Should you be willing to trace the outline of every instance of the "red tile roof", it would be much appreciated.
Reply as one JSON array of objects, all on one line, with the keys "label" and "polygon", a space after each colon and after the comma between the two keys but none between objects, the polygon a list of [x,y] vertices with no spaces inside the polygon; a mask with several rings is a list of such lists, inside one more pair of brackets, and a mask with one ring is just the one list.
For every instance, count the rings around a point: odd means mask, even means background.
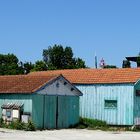
[{"label": "red tile roof", "polygon": [[22,75],[17,75],[15,76],[0,76],[0,93],[32,93],[34,92],[50,81],[58,77],[58,75],[52,76],[38,76]]},{"label": "red tile roof", "polygon": [[30,75],[48,76],[57,74],[61,74],[72,83],[77,84],[95,84],[116,83],[133,83],[138,82],[136,81],[140,79],[140,68],[122,68],[118,69],[81,69],[63,70],[57,70],[47,71],[37,72],[33,72],[28,75]]}]

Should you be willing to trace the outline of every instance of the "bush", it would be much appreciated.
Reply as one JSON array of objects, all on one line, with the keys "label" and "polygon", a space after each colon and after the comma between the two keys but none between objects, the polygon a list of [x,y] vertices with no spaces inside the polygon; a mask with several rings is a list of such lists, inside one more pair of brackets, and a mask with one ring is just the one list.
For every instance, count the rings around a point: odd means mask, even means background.
[{"label": "bush", "polygon": [[130,128],[132,129],[130,130],[138,132],[140,131],[140,126],[134,126]]},{"label": "bush", "polygon": [[29,131],[35,131],[36,129],[35,125],[30,119],[29,121],[26,125],[26,129],[24,130]]},{"label": "bush", "polygon": [[78,126],[77,127],[77,128],[81,128],[81,129],[85,128],[92,129],[99,129],[106,130],[107,127],[108,129],[108,126],[106,122],[104,121],[99,120],[95,119],[81,118],[80,117],[80,121]]},{"label": "bush", "polygon": [[0,126],[2,126],[4,121],[2,120],[4,119],[0,118]]},{"label": "bush", "polygon": [[24,123],[19,120],[15,120],[17,121],[12,121],[8,126],[8,128],[12,129],[23,130],[25,129],[25,123]]},{"label": "bush", "polygon": [[12,121],[12,122],[8,124],[4,123],[2,119],[0,119],[0,127],[5,128],[13,129],[20,130],[33,131],[37,130],[36,129],[35,125],[34,124],[31,120],[26,124],[22,122],[19,120]]}]

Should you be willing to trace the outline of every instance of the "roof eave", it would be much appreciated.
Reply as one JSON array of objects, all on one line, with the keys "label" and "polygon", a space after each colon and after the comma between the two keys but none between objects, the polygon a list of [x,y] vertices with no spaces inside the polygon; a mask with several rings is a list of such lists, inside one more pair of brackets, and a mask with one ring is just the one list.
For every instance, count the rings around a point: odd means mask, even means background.
[{"label": "roof eave", "polygon": [[114,82],[106,83],[81,83],[73,82],[74,85],[95,85],[108,84],[112,84],[110,85],[115,84],[135,84],[137,82],[116,82],[112,83]]}]

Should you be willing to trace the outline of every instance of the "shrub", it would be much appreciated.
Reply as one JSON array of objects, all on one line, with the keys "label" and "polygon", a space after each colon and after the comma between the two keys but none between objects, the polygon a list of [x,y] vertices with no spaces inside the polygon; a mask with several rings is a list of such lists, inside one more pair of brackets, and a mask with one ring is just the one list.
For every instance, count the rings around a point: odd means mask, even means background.
[{"label": "shrub", "polygon": [[136,132],[140,131],[140,126],[135,126],[131,127],[132,132],[133,131],[137,131]]},{"label": "shrub", "polygon": [[99,120],[95,119],[81,118],[80,117],[80,121],[79,124],[77,128],[80,128],[84,129],[82,128],[95,129],[99,129],[106,130],[107,127],[108,129],[108,126],[106,122],[104,121]]},{"label": "shrub", "polygon": [[25,129],[25,124],[23,123],[19,120],[14,120],[16,121],[13,121],[9,124],[6,125],[6,128],[12,129],[23,130]]},{"label": "shrub", "polygon": [[29,131],[35,131],[36,129],[35,125],[30,119],[29,121],[26,125],[26,129],[24,130]]},{"label": "shrub", "polygon": [[2,126],[4,122],[2,117],[1,119],[0,117],[0,126]]},{"label": "shrub", "polygon": [[20,130],[33,131],[37,130],[36,129],[35,125],[34,124],[31,120],[26,124],[22,122],[19,120],[12,121],[12,122],[8,124],[4,123],[2,119],[0,119],[0,127],[5,128],[13,129]]}]

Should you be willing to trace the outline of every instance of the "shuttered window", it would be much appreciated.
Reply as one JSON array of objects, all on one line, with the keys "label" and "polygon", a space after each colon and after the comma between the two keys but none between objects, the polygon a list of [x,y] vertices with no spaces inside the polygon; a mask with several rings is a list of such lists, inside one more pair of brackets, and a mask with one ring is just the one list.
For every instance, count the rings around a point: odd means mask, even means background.
[{"label": "shuttered window", "polygon": [[117,100],[105,100],[105,108],[117,108]]}]

